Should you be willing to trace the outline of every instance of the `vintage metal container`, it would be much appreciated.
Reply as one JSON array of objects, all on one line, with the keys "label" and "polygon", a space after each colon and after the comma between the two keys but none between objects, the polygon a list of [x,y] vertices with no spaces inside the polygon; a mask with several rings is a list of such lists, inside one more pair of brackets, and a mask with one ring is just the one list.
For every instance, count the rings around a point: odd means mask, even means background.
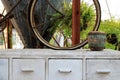
[{"label": "vintage metal container", "polygon": [[103,32],[95,31],[91,31],[93,32],[89,32],[88,35],[88,43],[90,50],[95,51],[100,51],[104,49],[105,47],[106,38],[106,34]]}]

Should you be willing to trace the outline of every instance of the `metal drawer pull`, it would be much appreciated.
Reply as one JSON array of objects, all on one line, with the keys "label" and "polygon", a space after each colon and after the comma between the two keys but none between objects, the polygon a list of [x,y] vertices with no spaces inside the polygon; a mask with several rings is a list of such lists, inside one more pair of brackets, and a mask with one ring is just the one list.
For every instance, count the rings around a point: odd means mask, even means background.
[{"label": "metal drawer pull", "polygon": [[108,69],[104,69],[102,70],[97,70],[96,73],[101,74],[108,74],[112,71]]},{"label": "metal drawer pull", "polygon": [[22,68],[21,71],[24,72],[34,72],[34,69],[32,68]]},{"label": "metal drawer pull", "polygon": [[61,73],[71,73],[72,72],[71,69],[59,69],[58,71]]}]

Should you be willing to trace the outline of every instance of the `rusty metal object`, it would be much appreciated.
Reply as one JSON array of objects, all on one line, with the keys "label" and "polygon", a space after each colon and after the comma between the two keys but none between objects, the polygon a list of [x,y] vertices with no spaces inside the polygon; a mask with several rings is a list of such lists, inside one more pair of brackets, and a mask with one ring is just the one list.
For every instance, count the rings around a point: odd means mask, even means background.
[{"label": "rusty metal object", "polygon": [[89,32],[88,37],[88,42],[89,48],[93,51],[100,51],[104,49],[105,47],[106,38],[106,34],[103,32],[95,31],[91,31],[93,32]]},{"label": "rusty metal object", "polygon": [[[6,19],[5,21],[0,23],[0,32],[2,32],[6,27]],[[4,15],[2,14],[0,14],[0,19],[1,21],[4,17]]]},{"label": "rusty metal object", "polygon": [[80,43],[80,0],[73,0],[72,9],[72,45],[74,46]]}]

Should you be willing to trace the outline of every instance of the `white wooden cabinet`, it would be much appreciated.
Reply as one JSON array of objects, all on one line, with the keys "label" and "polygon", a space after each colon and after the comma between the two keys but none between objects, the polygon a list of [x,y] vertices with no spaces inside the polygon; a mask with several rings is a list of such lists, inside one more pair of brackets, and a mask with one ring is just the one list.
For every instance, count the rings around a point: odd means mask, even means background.
[{"label": "white wooden cabinet", "polygon": [[67,50],[59,50],[41,49],[32,50],[30,49],[27,49],[23,50],[0,50],[0,80],[119,80],[120,78],[120,51],[108,50],[99,51],[81,50],[75,50],[71,51]]}]

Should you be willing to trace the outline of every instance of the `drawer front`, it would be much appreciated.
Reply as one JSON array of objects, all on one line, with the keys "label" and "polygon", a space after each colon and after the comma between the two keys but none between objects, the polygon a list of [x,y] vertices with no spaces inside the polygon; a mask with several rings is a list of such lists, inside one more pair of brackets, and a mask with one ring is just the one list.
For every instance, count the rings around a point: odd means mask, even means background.
[{"label": "drawer front", "polygon": [[8,59],[0,59],[0,80],[8,80]]},{"label": "drawer front", "polygon": [[45,60],[43,59],[13,59],[13,80],[45,80]]},{"label": "drawer front", "polygon": [[79,60],[71,59],[52,59],[50,60],[49,61],[49,80],[82,80],[82,60],[77,59]]},{"label": "drawer front", "polygon": [[87,60],[87,80],[119,80],[120,78],[120,60]]}]

